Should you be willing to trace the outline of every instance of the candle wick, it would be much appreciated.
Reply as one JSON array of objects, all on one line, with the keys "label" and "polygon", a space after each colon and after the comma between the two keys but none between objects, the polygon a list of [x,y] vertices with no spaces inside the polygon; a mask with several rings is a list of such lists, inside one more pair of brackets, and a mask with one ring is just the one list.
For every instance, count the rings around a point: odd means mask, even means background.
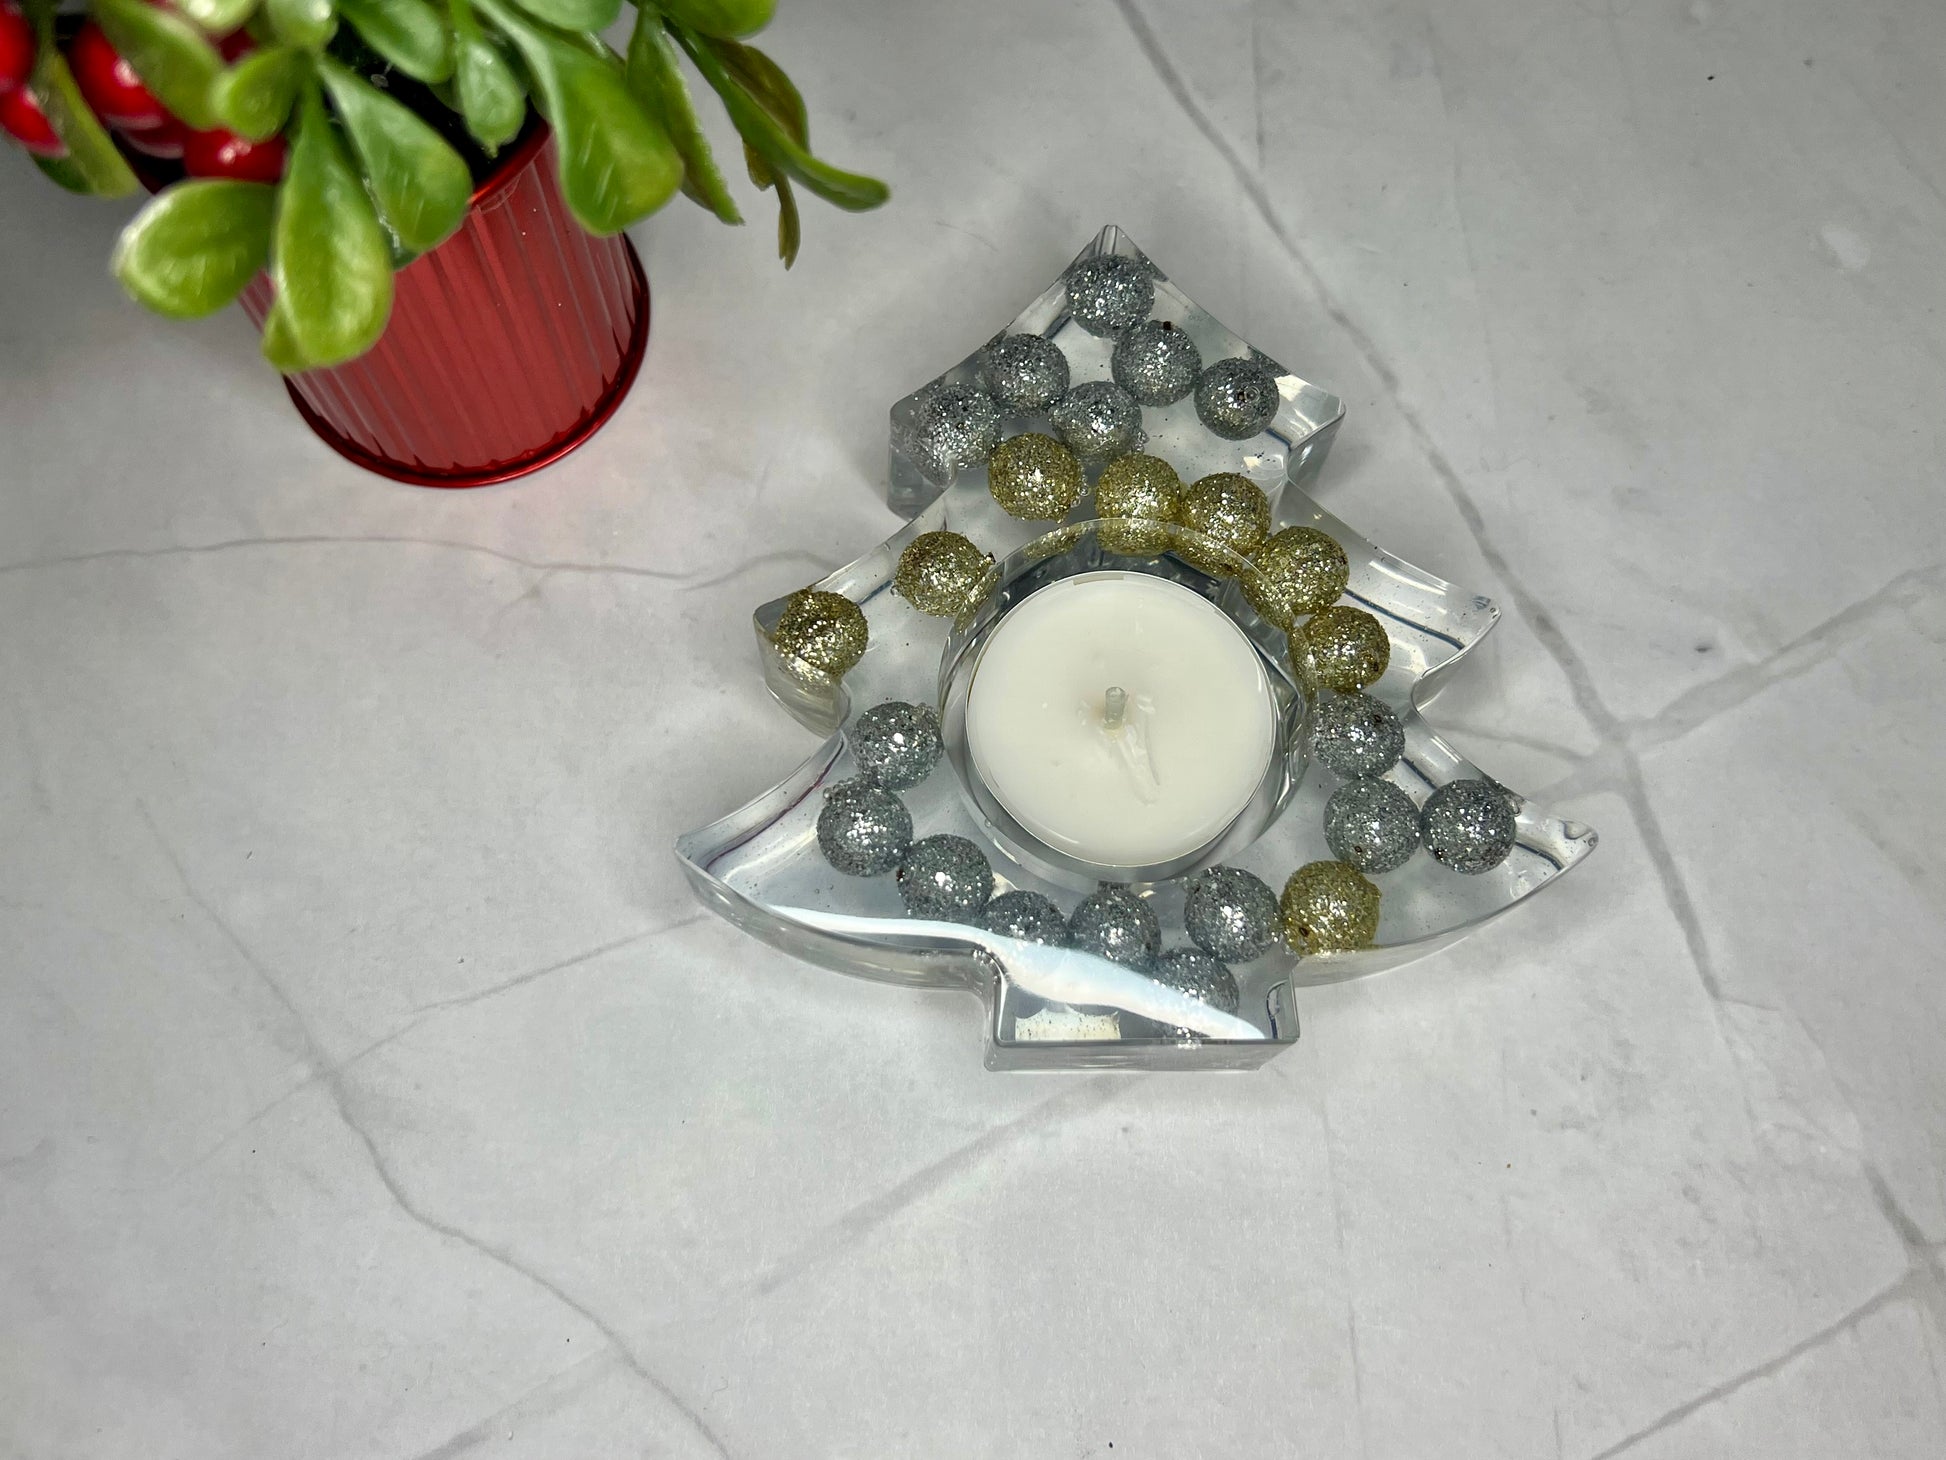
[{"label": "candle wick", "polygon": [[1104,723],[1108,729],[1119,729],[1123,723],[1126,715],[1128,697],[1126,691],[1118,686],[1112,686],[1106,691],[1105,702]]}]

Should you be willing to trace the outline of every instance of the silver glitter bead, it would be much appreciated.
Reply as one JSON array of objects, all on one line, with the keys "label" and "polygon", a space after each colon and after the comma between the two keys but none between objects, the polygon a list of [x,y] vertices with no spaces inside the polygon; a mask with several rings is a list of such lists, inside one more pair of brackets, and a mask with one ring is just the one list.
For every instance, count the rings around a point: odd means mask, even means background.
[{"label": "silver glitter bead", "polygon": [[889,872],[898,866],[911,844],[913,825],[908,811],[896,796],[881,787],[853,780],[832,789],[818,818],[816,832],[821,851],[834,869],[849,876],[867,877]]},{"label": "silver glitter bead", "polygon": [[1242,440],[1257,435],[1270,425],[1281,399],[1274,375],[1255,359],[1231,358],[1215,362],[1202,372],[1195,386],[1196,411],[1205,426],[1216,435],[1231,440]]},{"label": "silver glitter bead", "polygon": [[[1235,1014],[1240,1004],[1240,993],[1233,974],[1223,962],[1198,948],[1177,948],[1162,954],[1157,960],[1151,976],[1157,981],[1224,1013]],[[1169,1030],[1178,1037],[1199,1038],[1195,1031],[1178,1026]]]},{"label": "silver glitter bead", "polygon": [[987,858],[969,839],[942,833],[913,842],[898,866],[897,879],[899,893],[909,916],[945,921],[974,922],[992,897],[993,875]]},{"label": "silver glitter bead", "polygon": [[1483,778],[1452,781],[1437,788],[1428,799],[1421,815],[1422,839],[1429,853],[1442,864],[1464,874],[1481,874],[1505,862],[1516,841],[1517,825],[1514,807],[1506,791]]},{"label": "silver glitter bead", "polygon": [[1187,333],[1169,321],[1145,320],[1124,331],[1115,344],[1110,365],[1114,380],[1139,404],[1161,406],[1180,400],[1194,389],[1202,367],[1199,349]]},{"label": "silver glitter bead", "polygon": [[1029,942],[1051,946],[1064,946],[1067,941],[1067,919],[1053,902],[1041,894],[1025,890],[1014,890],[1000,895],[988,904],[981,918],[981,925],[989,932]]},{"label": "silver glitter bead", "polygon": [[920,404],[917,438],[920,449],[932,461],[948,469],[974,466],[984,461],[1000,439],[1002,412],[998,403],[983,390],[968,384],[938,384],[929,389]]},{"label": "silver glitter bead", "polygon": [[1343,777],[1380,776],[1400,761],[1404,748],[1404,730],[1392,707],[1368,694],[1355,692],[1326,698],[1315,710],[1310,739],[1312,758]]},{"label": "silver glitter bead", "polygon": [[1002,336],[989,343],[980,354],[978,365],[981,381],[997,401],[1016,410],[1029,412],[1046,410],[1067,391],[1070,377],[1068,360],[1059,346],[1042,335],[1022,333]]},{"label": "silver glitter bead", "polygon": [[1147,317],[1154,301],[1154,281],[1150,268],[1139,260],[1117,255],[1103,255],[1077,262],[1068,269],[1065,279],[1070,316],[1087,332],[1112,338]]},{"label": "silver glitter bead", "polygon": [[1141,409],[1127,391],[1112,381],[1092,381],[1074,387],[1050,410],[1050,420],[1072,452],[1085,459],[1099,460],[1132,451],[1143,443]]},{"label": "silver glitter bead", "polygon": [[1081,902],[1069,921],[1069,945],[1113,962],[1146,970],[1152,965],[1161,945],[1161,928],[1156,914],[1143,899],[1122,886],[1105,886]]},{"label": "silver glitter bead", "polygon": [[1248,962],[1262,955],[1274,942],[1278,931],[1278,906],[1276,894],[1265,882],[1245,870],[1217,865],[1198,875],[1188,884],[1184,913],[1186,930],[1198,947],[1215,958],[1234,963]]},{"label": "silver glitter bead", "polygon": [[1199,948],[1177,948],[1161,954],[1151,975],[1158,981],[1225,1013],[1235,1013],[1240,1003],[1239,990],[1233,975],[1225,963]]},{"label": "silver glitter bead", "polygon": [[1323,824],[1327,843],[1335,857],[1366,874],[1392,871],[1409,860],[1419,844],[1419,814],[1409,795],[1393,783],[1373,777],[1360,777],[1347,781],[1328,799]]},{"label": "silver glitter bead", "polygon": [[936,712],[927,705],[888,701],[863,713],[847,731],[847,742],[861,769],[888,791],[898,791],[918,784],[934,769],[943,751],[940,727]]}]

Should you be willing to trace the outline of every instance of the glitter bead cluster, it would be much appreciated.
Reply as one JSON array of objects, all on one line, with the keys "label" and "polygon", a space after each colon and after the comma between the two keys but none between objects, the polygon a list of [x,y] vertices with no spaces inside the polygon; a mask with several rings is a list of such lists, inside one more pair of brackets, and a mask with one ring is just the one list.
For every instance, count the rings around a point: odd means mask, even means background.
[{"label": "glitter bead cluster", "polygon": [[862,714],[846,732],[847,744],[864,775],[890,792],[916,786],[930,774],[942,756],[943,742],[938,717],[929,705],[893,701],[880,704]]},{"label": "glitter bead cluster", "polygon": [[1324,815],[1324,830],[1327,843],[1335,857],[1362,872],[1383,873],[1404,865],[1417,849],[1420,839],[1420,814],[1407,793],[1389,781],[1373,777],[1359,777],[1347,781],[1329,798]]},{"label": "glitter bead cluster", "polygon": [[[1262,488],[1240,473],[1222,472],[1203,476],[1184,490],[1181,509],[1182,525],[1213,540],[1239,557],[1248,558],[1262,545],[1269,530],[1271,514],[1268,499]],[[1232,568],[1227,561],[1187,546],[1179,554],[1195,566],[1216,576],[1228,576]]]},{"label": "glitter bead cluster", "polygon": [[912,840],[913,824],[909,813],[895,794],[869,782],[847,782],[831,790],[817,820],[816,834],[822,853],[833,868],[849,876],[871,877],[893,870],[907,854]]},{"label": "glitter bead cluster", "polygon": [[994,874],[985,855],[970,839],[950,834],[938,834],[913,842],[896,869],[897,889],[908,915],[917,918],[957,922],[975,922],[993,895]]},{"label": "glitter bead cluster", "polygon": [[1093,381],[1074,386],[1050,411],[1050,420],[1069,449],[1084,460],[1104,460],[1135,449],[1143,442],[1142,420],[1139,406],[1126,390],[1112,381]]},{"label": "glitter bead cluster", "polygon": [[1025,520],[1056,520],[1066,515],[1080,495],[1085,482],[1080,462],[1068,447],[1044,434],[1030,431],[1005,439],[993,452],[988,463],[989,490],[997,503],[1010,515]]},{"label": "glitter bead cluster", "polygon": [[1287,882],[1279,901],[1285,939],[1301,957],[1348,951],[1370,946],[1376,937],[1381,901],[1379,889],[1353,868],[1340,861],[1316,861],[1299,868]]},{"label": "glitter bead cluster", "polygon": [[[1435,787],[1422,806],[1391,775],[1407,744],[1399,712],[1366,691],[1385,677],[1393,647],[1385,623],[1346,596],[1352,575],[1345,547],[1319,528],[1295,524],[1276,532],[1266,491],[1241,471],[1214,472],[1187,483],[1169,461],[1145,451],[1144,409],[1193,408],[1203,428],[1223,440],[1248,443],[1271,426],[1281,405],[1280,366],[1255,353],[1209,361],[1185,326],[1155,317],[1158,275],[1144,260],[1107,253],[1077,262],[1064,276],[1066,314],[1083,330],[1109,342],[1109,378],[1073,382],[1069,356],[1054,339],[1028,332],[995,336],[954,381],[935,381],[901,417],[899,444],[936,481],[984,464],[994,503],[1022,522],[1059,523],[1093,486],[1093,532],[1107,553],[1148,558],[1167,551],[1213,577],[1230,577],[1263,624],[1284,633],[1293,674],[1309,701],[1308,758],[1337,779],[1324,803],[1321,832],[1331,858],[1300,866],[1279,890],[1241,867],[1210,866],[1183,883],[1182,946],[1169,947],[1154,903],[1129,887],[1104,884],[1067,913],[1042,893],[1008,886],[978,842],[952,834],[919,835],[899,793],[920,785],[943,759],[941,724],[931,706],[887,700],[856,717],[845,733],[859,778],[829,790],[816,820],[817,846],[833,870],[849,878],[891,875],[909,916],[970,924],[998,937],[1090,955],[1136,970],[1212,1008],[1234,1015],[1242,997],[1233,970],[1282,945],[1304,959],[1369,947],[1377,940],[1383,896],[1374,879],[1406,866],[1421,847],[1445,869],[1475,876],[1502,865],[1516,845],[1518,802],[1493,782],[1470,778]],[[990,555],[956,531],[920,534],[902,552],[892,582],[897,596],[926,615],[961,618],[991,590],[997,570]],[[837,678],[859,662],[871,637],[862,611],[842,595],[807,589],[791,597],[771,638],[781,652],[819,674]],[[1038,416],[1041,428],[1003,437],[1007,417]],[[1192,1039],[1192,1030],[1136,1020],[1134,1026]]]},{"label": "glitter bead cluster", "polygon": [[1079,903],[1069,922],[1069,946],[1123,965],[1145,970],[1152,966],[1161,946],[1161,928],[1158,918],[1146,901],[1125,887],[1105,886]]},{"label": "glitter bead cluster", "polygon": [[1299,620],[1331,606],[1345,592],[1349,578],[1349,563],[1343,548],[1327,534],[1310,527],[1292,525],[1269,537],[1253,555],[1253,571],[1240,580],[1248,602],[1269,622],[1289,635]]},{"label": "glitter bead cluster", "polygon": [[770,638],[775,648],[818,674],[835,678],[843,676],[862,659],[869,642],[869,629],[862,609],[841,594],[806,588],[789,596]]},{"label": "glitter bead cluster", "polygon": [[1301,678],[1311,684],[1342,692],[1361,690],[1380,679],[1390,660],[1390,640],[1382,624],[1369,612],[1345,605],[1335,605],[1319,611],[1290,635],[1291,658]]},{"label": "glitter bead cluster", "polygon": [[1151,268],[1142,260],[1106,253],[1071,265],[1064,277],[1070,316],[1088,333],[1112,338],[1148,317],[1154,301],[1154,277]]},{"label": "glitter bead cluster", "polygon": [[1384,702],[1363,693],[1355,692],[1326,698],[1314,708],[1310,740],[1311,757],[1344,778],[1382,775],[1399,762],[1404,750],[1404,730],[1395,712]]},{"label": "glitter bead cluster", "polygon": [[919,402],[918,441],[923,452],[946,473],[984,461],[1000,438],[1003,415],[999,402],[978,387],[964,384],[941,384],[931,387]]},{"label": "glitter bead cluster", "polygon": [[1053,405],[1069,388],[1070,368],[1065,354],[1056,343],[1039,334],[1003,335],[982,349],[977,368],[983,384],[997,401],[1019,412],[1039,412]]},{"label": "glitter bead cluster", "polygon": [[1159,457],[1142,453],[1130,453],[1111,461],[1098,478],[1095,490],[1095,512],[1102,521],[1099,540],[1108,551],[1133,556],[1148,556],[1167,549],[1172,538],[1167,525],[1179,522],[1183,487],[1176,470]]},{"label": "glitter bead cluster", "polygon": [[[1152,974],[1157,982],[1177,990],[1192,999],[1227,1014],[1236,1014],[1240,1003],[1240,993],[1234,975],[1224,963],[1201,949],[1192,947],[1173,949],[1162,954],[1156,960]],[[1179,1038],[1194,1038],[1195,1032],[1183,1026],[1165,1026],[1165,1031]]]},{"label": "glitter bead cluster", "polygon": [[1111,358],[1112,379],[1141,405],[1164,406],[1181,399],[1194,389],[1202,368],[1200,351],[1188,333],[1169,321],[1145,320],[1125,330],[1117,340]]},{"label": "glitter bead cluster", "polygon": [[1277,895],[1261,879],[1242,869],[1218,865],[1195,876],[1187,886],[1184,914],[1186,931],[1197,946],[1215,958],[1230,962],[1249,962],[1271,948],[1279,928]]},{"label": "glitter bead cluster", "polygon": [[1440,786],[1429,797],[1422,812],[1423,840],[1429,854],[1442,864],[1464,874],[1477,875],[1500,865],[1510,855],[1517,837],[1517,822],[1514,805],[1509,794],[1495,783],[1479,779],[1463,779]]},{"label": "glitter bead cluster", "polygon": [[995,570],[991,557],[965,536],[951,531],[935,531],[918,536],[903,550],[892,581],[894,590],[917,610],[928,615],[954,617],[974,606],[985,592]]},{"label": "glitter bead cluster", "polygon": [[1066,946],[1068,928],[1067,919],[1050,899],[1039,893],[1018,889],[1001,894],[988,904],[981,921],[987,931],[1033,943],[1051,946]]},{"label": "glitter bead cluster", "polygon": [[1245,440],[1262,432],[1273,421],[1280,399],[1276,376],[1262,361],[1249,358],[1231,358],[1215,362],[1202,372],[1195,385],[1195,407],[1204,425],[1215,434],[1229,440]]}]

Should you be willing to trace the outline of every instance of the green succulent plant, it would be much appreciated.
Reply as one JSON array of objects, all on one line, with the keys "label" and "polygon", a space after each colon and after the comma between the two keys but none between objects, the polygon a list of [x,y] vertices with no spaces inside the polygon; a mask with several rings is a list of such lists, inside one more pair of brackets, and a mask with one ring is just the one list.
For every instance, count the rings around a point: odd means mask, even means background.
[{"label": "green succulent plant", "polygon": [[[262,336],[265,358],[286,373],[350,361],[378,340],[390,312],[394,272],[445,240],[463,221],[479,177],[528,124],[530,104],[554,131],[559,189],[574,217],[593,234],[613,234],[657,210],[679,190],[727,224],[744,219],[705,137],[685,75],[684,60],[719,98],[742,141],[751,182],[777,195],[779,254],[788,268],[799,251],[798,187],[849,211],[875,208],[890,195],[885,183],[831,166],[811,153],[806,105],[782,67],[745,39],[769,22],[776,0],[633,0],[638,15],[624,56],[600,37],[620,15],[622,0],[172,0],[88,0],[90,16],[170,115],[192,129],[222,128],[257,144],[280,138],[288,157],[277,182],[194,176],[164,186],[122,233],[112,271],[136,300],[172,318],[204,317],[232,302],[259,270],[269,270],[276,296]],[[23,0],[40,41],[30,88],[60,143],[60,155],[36,155],[36,165],[67,189],[111,197],[141,186],[124,152],[84,98],[56,42],[57,0]],[[247,31],[250,47],[227,62],[217,40]]]}]

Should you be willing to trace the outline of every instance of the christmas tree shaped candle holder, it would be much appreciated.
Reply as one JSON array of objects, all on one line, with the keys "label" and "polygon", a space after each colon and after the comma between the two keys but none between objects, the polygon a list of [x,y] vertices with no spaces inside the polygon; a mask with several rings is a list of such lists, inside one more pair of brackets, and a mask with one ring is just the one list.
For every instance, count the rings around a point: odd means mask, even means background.
[{"label": "christmas tree shaped candle holder", "polygon": [[871,554],[754,615],[766,680],[783,705],[827,742],[781,784],[725,818],[678,839],[677,853],[703,902],[774,947],[855,976],[972,991],[981,998],[990,1068],[1243,1068],[1260,1063],[1298,1038],[1295,990],[1386,969],[1432,953],[1534,893],[1593,851],[1596,835],[1493,782],[1432,732],[1417,705],[1497,619],[1495,606],[1382,552],[1306,494],[1343,416],[1342,403],[1254,352],[1176,290],[1119,231],[1108,227],[1000,337],[893,408],[890,501],[912,520]]}]

